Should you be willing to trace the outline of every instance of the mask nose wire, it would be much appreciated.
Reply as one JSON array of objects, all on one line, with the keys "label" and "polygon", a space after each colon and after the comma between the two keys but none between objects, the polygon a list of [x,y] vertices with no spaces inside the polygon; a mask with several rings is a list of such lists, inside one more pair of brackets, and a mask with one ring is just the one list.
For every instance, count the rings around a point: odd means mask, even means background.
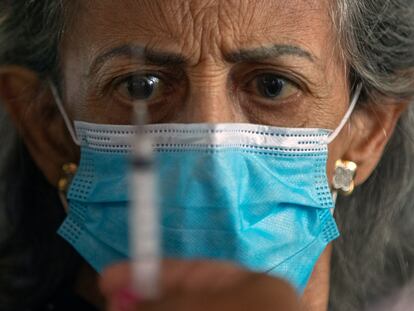
[{"label": "mask nose wire", "polygon": [[63,119],[67,128],[72,139],[76,145],[81,146],[80,141],[77,136],[71,121],[68,116],[64,107],[62,101],[58,92],[57,89],[52,81],[48,80],[48,83],[52,92],[53,97]]},{"label": "mask nose wire", "polygon": [[339,134],[342,130],[343,128],[349,120],[351,115],[352,114],[359,99],[362,89],[362,85],[363,84],[359,83],[356,88],[353,98],[349,107],[341,122],[334,132],[329,136],[327,140],[327,144],[330,144]]}]

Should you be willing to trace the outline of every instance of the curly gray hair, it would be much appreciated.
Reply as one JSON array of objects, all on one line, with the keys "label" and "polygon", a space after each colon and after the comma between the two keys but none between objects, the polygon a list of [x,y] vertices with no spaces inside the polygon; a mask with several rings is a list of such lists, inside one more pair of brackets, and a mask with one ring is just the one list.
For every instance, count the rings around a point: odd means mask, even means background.
[{"label": "curly gray hair", "polygon": [[[411,209],[413,200],[414,177],[414,108],[411,104],[409,109],[400,120],[380,163],[370,178],[348,198],[339,198],[335,215],[343,236],[335,241],[332,267],[330,309],[335,310],[363,310],[366,303],[388,293],[405,282],[413,274],[414,260],[414,243],[411,236],[414,226],[414,213]],[[385,98],[403,102],[411,101],[414,97],[414,2],[409,0],[336,0],[330,2],[334,28],[337,32],[338,50],[348,65],[349,83],[350,87],[359,81],[363,86],[363,95],[359,104],[366,102],[376,103]],[[35,71],[41,76],[53,76],[57,81],[59,76],[59,43],[68,21],[69,9],[76,1],[60,0],[0,0],[0,65],[15,64],[27,67]],[[2,279],[3,268],[0,261],[0,287],[5,285]]]},{"label": "curly gray hair", "polygon": [[[335,241],[331,277],[331,295],[330,304],[332,310],[363,310],[366,304],[383,296],[407,281],[412,275],[414,267],[414,245],[412,238],[414,223],[413,199],[414,181],[414,108],[411,104],[409,109],[401,118],[378,166],[369,179],[348,198],[340,198],[337,205],[336,218],[341,230],[341,237]],[[414,94],[414,2],[410,0],[336,0],[332,8],[334,24],[337,30],[340,52],[348,64],[350,82],[361,81],[364,87],[365,97],[362,102],[378,103],[384,98],[390,98],[400,102],[413,100]]]}]

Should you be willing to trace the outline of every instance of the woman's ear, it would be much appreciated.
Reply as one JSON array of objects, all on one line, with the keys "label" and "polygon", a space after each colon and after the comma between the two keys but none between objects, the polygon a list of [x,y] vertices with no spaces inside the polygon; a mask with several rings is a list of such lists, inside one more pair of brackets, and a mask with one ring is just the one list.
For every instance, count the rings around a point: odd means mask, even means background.
[{"label": "woman's ear", "polygon": [[360,185],[370,176],[379,162],[385,147],[392,135],[402,112],[406,110],[408,103],[387,102],[385,103],[370,103],[362,104],[361,108],[354,112],[350,125],[351,139],[348,148],[342,159],[350,160],[356,163],[358,167],[355,179],[355,184]]},{"label": "woman's ear", "polygon": [[56,186],[59,179],[62,175],[61,168],[64,163],[71,162],[77,162],[79,151],[71,139],[69,134],[55,104],[52,94],[45,81],[41,81],[36,73],[23,67],[17,66],[8,66],[4,67],[0,67],[0,101],[5,107],[15,125],[24,141],[32,157],[49,181],[51,183]]}]

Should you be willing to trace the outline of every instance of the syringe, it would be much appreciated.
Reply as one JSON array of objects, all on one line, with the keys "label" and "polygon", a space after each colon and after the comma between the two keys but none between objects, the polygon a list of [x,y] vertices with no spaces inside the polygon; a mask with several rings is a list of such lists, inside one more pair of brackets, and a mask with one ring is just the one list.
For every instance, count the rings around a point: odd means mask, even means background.
[{"label": "syringe", "polygon": [[132,260],[133,286],[139,296],[143,299],[149,300],[156,299],[160,294],[161,247],[160,246],[160,227],[157,174],[152,138],[143,130],[144,125],[147,124],[147,103],[144,101],[139,101],[135,103],[135,115],[137,127],[137,133],[133,143],[131,176],[130,183],[130,193],[131,203],[129,224],[130,230],[130,245]]}]

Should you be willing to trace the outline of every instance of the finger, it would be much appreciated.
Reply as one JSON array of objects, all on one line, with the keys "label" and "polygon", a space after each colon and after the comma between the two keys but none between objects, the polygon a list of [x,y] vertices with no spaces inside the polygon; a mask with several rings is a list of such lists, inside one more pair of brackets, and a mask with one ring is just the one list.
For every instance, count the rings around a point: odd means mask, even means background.
[{"label": "finger", "polygon": [[[229,263],[199,260],[193,260],[189,261],[183,260],[168,259],[163,261],[162,266],[162,270],[160,286],[162,292],[179,291],[201,291],[207,289],[211,290],[217,288],[229,286],[233,283],[238,282],[243,278],[247,277],[249,273],[234,265]],[[132,287],[131,263],[125,262],[111,266],[103,272],[100,282],[100,287],[103,294],[109,296],[121,291]]]},{"label": "finger", "polygon": [[130,263],[126,262],[122,262],[124,263],[119,263],[109,267],[105,269],[101,276],[99,284],[100,289],[103,294],[108,297],[117,293],[125,289],[130,288],[132,284],[132,280],[131,269]]},{"label": "finger", "polygon": [[254,310],[269,311],[300,311],[298,299],[293,289],[286,282],[260,274],[251,274],[251,276],[242,282],[226,288],[212,292],[210,291],[201,292],[187,291],[182,291],[173,295],[170,294],[155,302],[148,302],[140,305],[139,311],[156,311],[161,310],[178,311],[190,311],[194,310],[201,311],[213,311],[217,310],[236,311],[250,311]]},{"label": "finger", "polygon": [[[130,262],[124,262],[115,264],[105,269],[101,275],[99,282],[99,287],[103,295],[109,299],[115,297],[125,296],[124,293],[132,292],[133,285],[132,272],[132,267]],[[186,262],[175,260],[165,260],[162,265],[162,272],[160,285],[162,292],[167,291],[171,288],[178,287],[178,283],[180,282],[182,276],[185,275],[189,268],[189,264]],[[139,292],[134,294],[139,295]]]},{"label": "finger", "polygon": [[201,291],[218,289],[224,287],[229,286],[247,277],[247,275],[250,273],[233,264],[225,262],[220,262],[200,260],[194,261],[170,261],[166,263],[164,275],[164,284],[167,291],[172,288],[180,288],[181,290],[194,292]]}]

